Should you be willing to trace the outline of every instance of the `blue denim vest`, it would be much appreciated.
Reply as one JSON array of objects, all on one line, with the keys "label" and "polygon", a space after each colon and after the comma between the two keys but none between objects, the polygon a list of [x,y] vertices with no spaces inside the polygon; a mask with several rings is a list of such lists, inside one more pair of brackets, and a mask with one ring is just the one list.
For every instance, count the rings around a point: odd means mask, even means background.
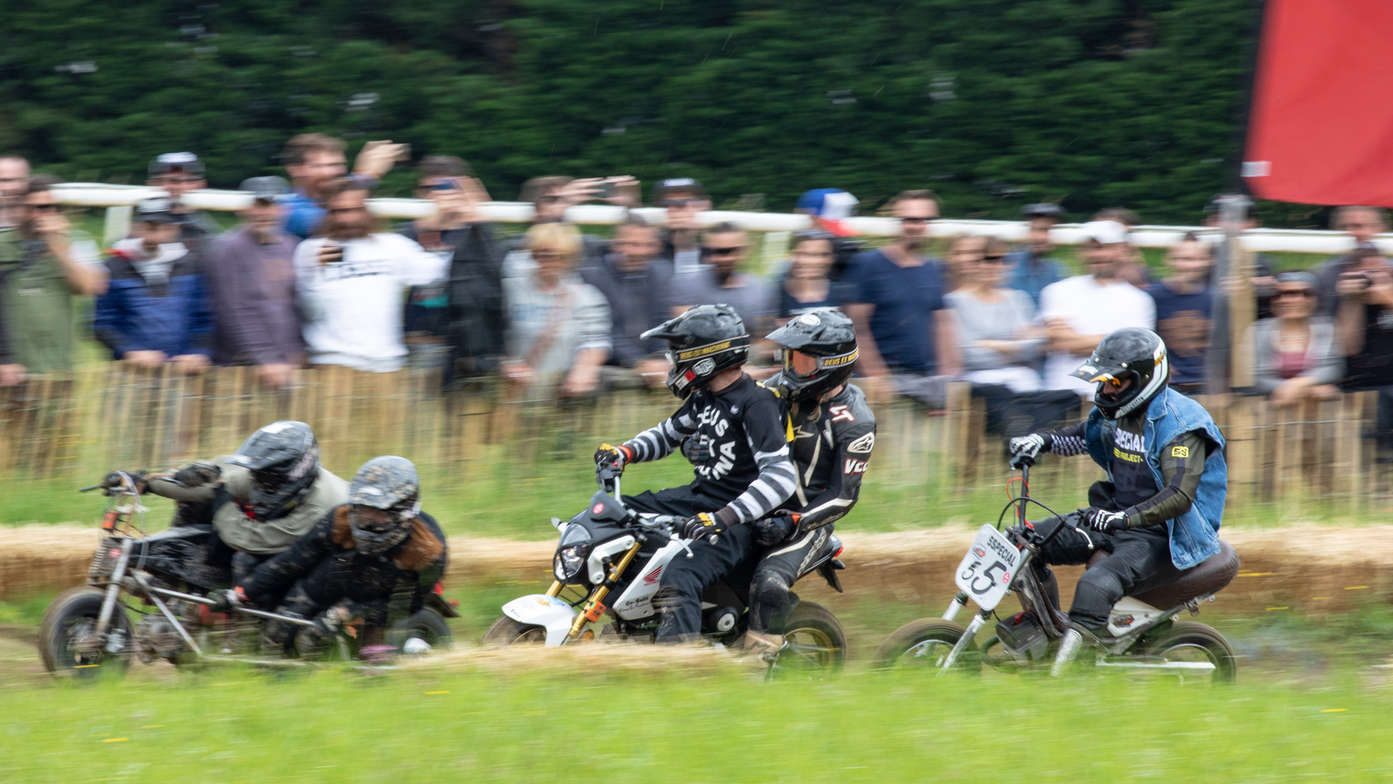
[{"label": "blue denim vest", "polygon": [[[1168,387],[1148,405],[1144,430],[1147,463],[1158,488],[1165,485],[1160,469],[1161,450],[1173,439],[1186,432],[1202,430],[1218,448],[1208,454],[1193,504],[1189,510],[1177,518],[1167,521],[1172,561],[1177,569],[1189,569],[1219,551],[1218,533],[1226,500],[1227,474],[1223,436],[1206,410],[1192,399]],[[1112,446],[1116,422],[1106,419],[1096,407],[1090,413],[1085,425],[1085,440],[1091,458],[1112,476]]]}]

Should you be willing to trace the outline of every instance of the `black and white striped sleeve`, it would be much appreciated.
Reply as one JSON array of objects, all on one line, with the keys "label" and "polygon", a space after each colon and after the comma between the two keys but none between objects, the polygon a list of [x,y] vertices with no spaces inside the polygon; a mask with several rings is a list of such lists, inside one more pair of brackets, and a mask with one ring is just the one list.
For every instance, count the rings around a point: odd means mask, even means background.
[{"label": "black and white striped sleeve", "polygon": [[759,473],[743,493],[715,513],[716,520],[726,526],[741,523],[747,523],[766,515],[792,496],[797,486],[796,469],[790,455],[786,426],[782,409],[771,393],[746,408],[744,422],[745,434]]},{"label": "black and white striped sleeve", "polygon": [[634,463],[658,460],[673,452],[685,438],[696,431],[698,424],[697,418],[692,412],[692,397],[688,399],[672,416],[655,426],[643,431],[623,444],[631,450],[633,455],[629,462]]},{"label": "black and white striped sleeve", "polygon": [[1080,422],[1058,430],[1045,432],[1050,438],[1049,452],[1062,456],[1073,456],[1085,454],[1088,450],[1084,438],[1085,423]]}]

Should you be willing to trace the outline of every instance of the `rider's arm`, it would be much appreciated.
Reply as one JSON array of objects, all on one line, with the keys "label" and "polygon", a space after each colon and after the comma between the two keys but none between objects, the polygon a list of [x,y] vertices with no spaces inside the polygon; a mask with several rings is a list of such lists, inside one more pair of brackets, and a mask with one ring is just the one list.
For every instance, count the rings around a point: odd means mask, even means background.
[{"label": "rider's arm", "polygon": [[1066,456],[1082,455],[1088,451],[1084,438],[1085,422],[1079,422],[1072,425],[1056,430],[1043,431],[1039,434],[1046,437],[1046,446],[1044,450],[1057,455]]},{"label": "rider's arm", "polygon": [[674,414],[663,422],[638,434],[622,445],[630,451],[627,463],[645,462],[663,458],[672,452],[689,436],[696,431],[698,424],[697,418],[693,411],[693,396],[688,398]]},{"label": "rider's arm", "polygon": [[1165,446],[1160,460],[1162,477],[1165,484],[1159,493],[1125,510],[1127,517],[1127,527],[1132,528],[1160,525],[1179,516],[1189,510],[1194,501],[1211,443],[1198,431],[1190,431],[1179,436]]},{"label": "rider's arm", "polygon": [[742,494],[714,513],[716,521],[724,526],[750,522],[771,512],[791,496],[797,487],[796,470],[789,454],[788,439],[784,416],[779,403],[774,396],[760,396],[746,408],[743,424],[748,443],[758,468],[758,474]]},{"label": "rider's arm", "polygon": [[268,604],[284,594],[296,581],[315,567],[332,550],[332,534],[337,508],[330,511],[288,549],[274,556],[257,567],[240,586],[250,600],[259,604]]},{"label": "rider's arm", "polygon": [[804,532],[830,524],[846,515],[857,501],[861,482],[874,445],[875,424],[873,420],[869,422],[858,422],[837,433],[837,447],[836,460],[828,486],[825,491],[810,501],[800,516],[797,530]]}]

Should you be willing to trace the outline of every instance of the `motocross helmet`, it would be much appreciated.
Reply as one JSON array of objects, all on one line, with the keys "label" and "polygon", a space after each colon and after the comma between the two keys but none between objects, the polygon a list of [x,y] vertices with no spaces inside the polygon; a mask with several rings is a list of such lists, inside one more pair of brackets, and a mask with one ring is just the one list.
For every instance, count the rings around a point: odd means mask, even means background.
[{"label": "motocross helmet", "polygon": [[695,389],[703,387],[718,371],[741,365],[746,361],[749,351],[749,336],[741,317],[730,305],[698,305],[677,317],[643,333],[641,339],[659,338],[667,341],[670,347],[666,354],[671,366],[665,381],[673,395],[685,399]]},{"label": "motocross helmet", "polygon": [[420,510],[419,497],[419,477],[414,464],[406,458],[389,455],[373,458],[360,467],[350,482],[348,499],[350,527],[357,550],[366,555],[376,555],[389,551],[406,539]]},{"label": "motocross helmet", "polygon": [[1149,329],[1129,327],[1113,331],[1101,341],[1088,360],[1074,372],[1073,376],[1097,385],[1094,404],[1106,418],[1116,419],[1145,408],[1167,385],[1170,371],[1165,344],[1157,334]]},{"label": "motocross helmet", "polygon": [[851,319],[836,309],[829,308],[812,311],[792,318],[782,327],[769,334],[766,338],[782,347],[783,369],[778,382],[793,402],[818,401],[828,392],[843,384],[850,378],[858,353],[855,330]]},{"label": "motocross helmet", "polygon": [[306,423],[295,421],[279,421],[256,430],[227,462],[247,468],[253,481],[249,508],[254,519],[267,520],[282,516],[298,504],[309,491],[317,478],[320,466],[320,451],[314,434]]}]

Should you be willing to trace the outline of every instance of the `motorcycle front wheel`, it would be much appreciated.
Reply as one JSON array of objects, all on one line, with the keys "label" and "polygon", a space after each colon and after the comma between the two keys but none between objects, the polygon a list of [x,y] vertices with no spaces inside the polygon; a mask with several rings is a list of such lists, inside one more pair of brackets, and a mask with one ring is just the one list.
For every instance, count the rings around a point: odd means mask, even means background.
[{"label": "motorcycle front wheel", "polygon": [[486,645],[544,644],[546,639],[546,630],[542,626],[522,623],[505,615],[499,617],[490,627],[483,636],[482,643]]},{"label": "motorcycle front wheel", "polygon": [[[922,669],[941,670],[947,656],[964,634],[965,628],[957,623],[936,618],[914,620],[891,634],[877,650],[873,664],[876,669]],[[976,672],[980,670],[980,656],[976,650],[969,646],[954,665],[954,670]]]},{"label": "motorcycle front wheel", "polygon": [[436,649],[452,647],[453,638],[452,633],[444,618],[432,608],[423,608],[412,615],[391,625],[386,631],[386,643],[401,651],[409,640],[415,638]]},{"label": "motorcycle front wheel", "polygon": [[105,639],[95,639],[95,633],[105,593],[93,587],[83,586],[70,589],[56,597],[46,610],[38,630],[38,645],[45,668],[52,673],[91,677],[102,671],[110,671],[120,675],[129,667],[132,650],[132,628],[123,606],[118,603],[111,616]]},{"label": "motorcycle front wheel", "polygon": [[847,653],[847,641],[840,623],[832,613],[818,604],[807,601],[800,601],[789,614],[783,626],[784,643],[772,665],[772,672],[779,673],[790,671],[802,672],[821,671],[833,671],[841,668],[845,662]]},{"label": "motorcycle front wheel", "polygon": [[1174,624],[1146,646],[1145,653],[1151,656],[1157,656],[1169,662],[1208,662],[1215,668],[1203,678],[1181,678],[1214,684],[1234,682],[1236,675],[1237,665],[1235,653],[1227,641],[1217,630],[1199,622],[1181,621]]}]

